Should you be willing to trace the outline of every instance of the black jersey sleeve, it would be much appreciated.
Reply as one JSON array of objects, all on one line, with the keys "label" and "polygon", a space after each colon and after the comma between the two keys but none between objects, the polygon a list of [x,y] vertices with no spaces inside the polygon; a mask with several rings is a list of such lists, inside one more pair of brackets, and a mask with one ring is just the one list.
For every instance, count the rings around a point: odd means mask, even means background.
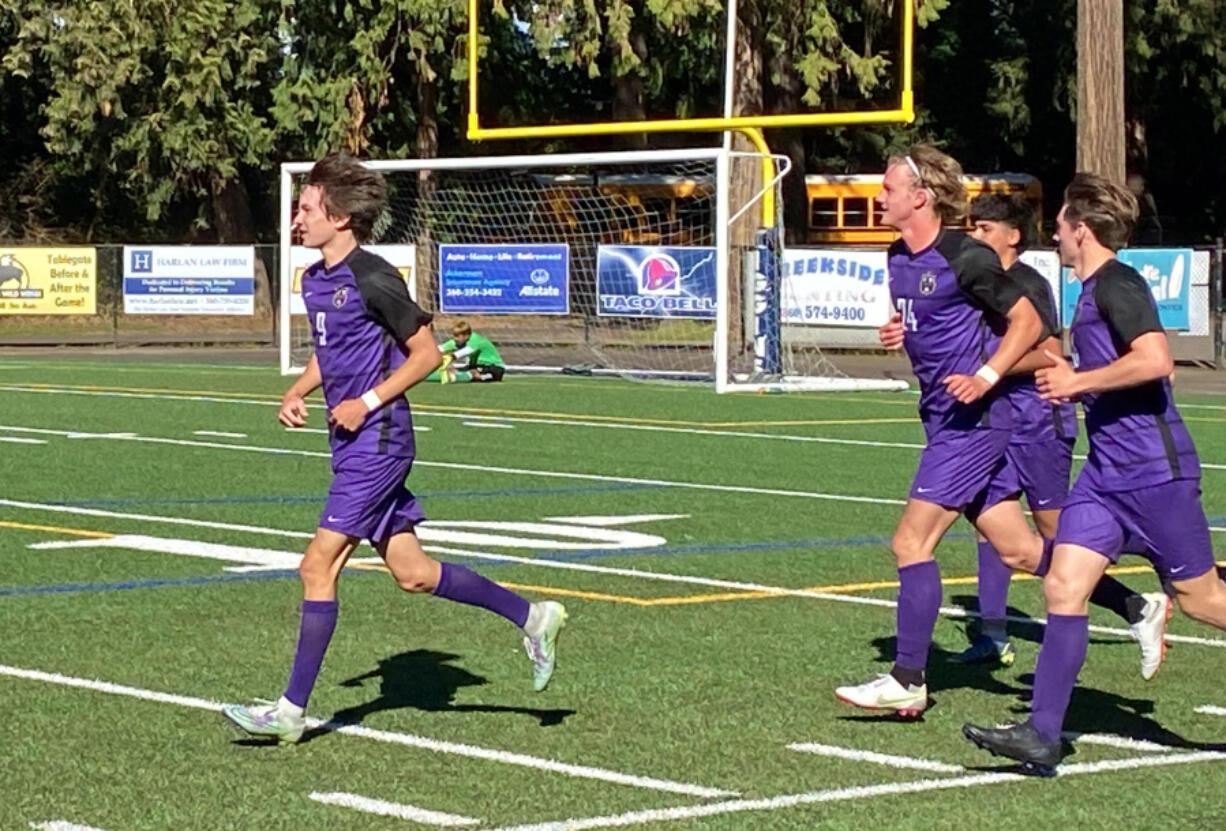
[{"label": "black jersey sleeve", "polygon": [[1050,285],[1046,279],[1034,268],[1018,260],[1005,272],[1018,282],[1024,294],[1034,306],[1040,318],[1042,329],[1040,341],[1053,336],[1059,336],[1062,330],[1058,323],[1056,307]]},{"label": "black jersey sleeve", "polygon": [[1024,295],[1021,285],[1004,270],[995,252],[985,244],[963,235],[960,248],[949,260],[957,276],[959,286],[976,306],[1003,318]]},{"label": "black jersey sleeve", "polygon": [[1101,274],[1095,287],[1094,299],[1100,314],[1119,344],[1130,344],[1138,337],[1149,332],[1163,332],[1153,297],[1147,283],[1135,270],[1116,261]]},{"label": "black jersey sleeve", "polygon": [[399,342],[403,343],[422,327],[428,325],[433,319],[431,315],[423,310],[410,298],[406,284],[394,267],[383,260],[372,256],[372,262],[363,263],[363,268],[355,268],[355,278],[364,304],[372,318],[394,335]]}]

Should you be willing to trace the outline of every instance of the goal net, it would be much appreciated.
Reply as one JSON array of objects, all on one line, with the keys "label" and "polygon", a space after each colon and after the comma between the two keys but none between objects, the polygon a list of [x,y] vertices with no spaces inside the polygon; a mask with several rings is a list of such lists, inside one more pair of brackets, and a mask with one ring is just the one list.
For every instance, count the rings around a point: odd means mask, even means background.
[{"label": "goal net", "polygon": [[[846,378],[799,326],[781,324],[787,297],[781,270],[780,182],[787,171],[787,158],[712,148],[675,150],[369,162],[387,179],[391,207],[376,227],[372,248],[399,268],[418,304],[434,314],[437,339],[445,340],[452,324],[461,319],[494,343],[511,371],[612,374],[645,379],[684,379],[714,382],[718,390],[896,388],[896,382]],[[299,292],[302,273],[319,255],[295,244],[291,225],[293,205],[311,167],[309,162],[282,165],[281,214],[281,366],[285,374],[302,370],[313,348]]]}]

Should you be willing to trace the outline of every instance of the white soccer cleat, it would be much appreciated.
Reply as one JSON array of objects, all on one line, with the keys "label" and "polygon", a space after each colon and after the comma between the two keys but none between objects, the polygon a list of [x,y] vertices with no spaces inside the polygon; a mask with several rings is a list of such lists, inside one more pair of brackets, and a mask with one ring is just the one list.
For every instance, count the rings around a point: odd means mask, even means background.
[{"label": "white soccer cleat", "polygon": [[856,686],[843,686],[835,690],[836,697],[848,704],[868,710],[893,710],[902,718],[918,718],[927,707],[927,684],[904,686],[889,673],[877,676],[875,680]]},{"label": "white soccer cleat", "polygon": [[275,738],[278,742],[297,743],[301,738],[306,726],[305,717],[284,711],[278,702],[269,705],[259,706],[244,706],[227,704],[222,707],[222,713],[227,719],[250,735]]},{"label": "white soccer cleat", "polygon": [[1146,601],[1142,620],[1129,627],[1130,634],[1141,646],[1141,674],[1144,680],[1151,680],[1157,673],[1165,659],[1166,647],[1165,636],[1168,622],[1173,612],[1171,599],[1163,593],[1149,593],[1141,595]]},{"label": "white soccer cleat", "polygon": [[537,636],[533,637],[525,633],[523,640],[525,651],[533,664],[533,685],[535,692],[543,691],[552,677],[556,664],[556,653],[558,634],[566,623],[568,616],[563,605],[555,601],[545,601],[535,605],[540,612],[541,618]]}]

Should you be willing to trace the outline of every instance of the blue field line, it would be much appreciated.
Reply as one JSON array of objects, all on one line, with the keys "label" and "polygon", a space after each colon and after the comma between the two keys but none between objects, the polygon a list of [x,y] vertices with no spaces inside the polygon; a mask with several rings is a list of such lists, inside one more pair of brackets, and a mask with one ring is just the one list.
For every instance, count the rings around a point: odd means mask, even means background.
[{"label": "blue field line", "polygon": [[[160,505],[216,505],[316,503],[322,507],[327,495],[323,493],[301,496],[263,496],[188,498],[125,498],[57,500],[48,503],[68,507],[80,506],[92,508],[149,506]],[[527,496],[544,496],[575,495],[653,489],[656,485],[629,483],[612,483],[607,485],[575,487],[511,489],[493,490],[414,493],[415,498],[423,502],[447,499],[495,498]]]}]

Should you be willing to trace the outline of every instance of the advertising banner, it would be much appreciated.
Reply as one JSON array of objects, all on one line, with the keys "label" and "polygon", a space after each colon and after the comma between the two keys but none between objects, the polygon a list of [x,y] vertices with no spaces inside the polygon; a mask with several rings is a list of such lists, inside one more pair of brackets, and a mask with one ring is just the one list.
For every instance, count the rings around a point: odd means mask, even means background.
[{"label": "advertising banner", "polygon": [[253,315],[254,310],[255,255],[253,246],[154,246],[128,245],[123,248],[123,293],[125,314]]},{"label": "advertising banner", "polygon": [[[1172,330],[1189,330],[1189,295],[1192,249],[1123,249],[1118,252],[1119,259],[1137,270],[1149,285],[1157,306],[1160,321],[1164,328]],[[1064,311],[1064,327],[1070,326],[1081,290],[1081,282],[1070,269],[1064,269],[1062,306]]]},{"label": "advertising banner", "polygon": [[527,314],[564,315],[569,313],[569,249],[567,244],[440,244],[439,288],[441,312],[448,314]]},{"label": "advertising banner", "polygon": [[[411,299],[417,300],[416,282],[413,278],[416,264],[416,246],[411,244],[365,244],[362,248],[387,260],[405,279]],[[319,250],[302,246],[292,246],[290,252],[291,275],[290,314],[306,315],[306,310],[301,295],[301,282],[306,269],[321,259]]]},{"label": "advertising banner", "polygon": [[711,247],[600,245],[597,254],[597,277],[598,315],[614,317],[716,319],[715,248]]},{"label": "advertising banner", "polygon": [[43,315],[96,314],[97,274],[97,251],[91,247],[0,247],[0,315]]},{"label": "advertising banner", "polygon": [[891,314],[887,270],[887,259],[885,250],[790,248],[784,250],[783,266],[782,319],[784,324],[801,324],[831,326],[877,327],[887,322]]}]

